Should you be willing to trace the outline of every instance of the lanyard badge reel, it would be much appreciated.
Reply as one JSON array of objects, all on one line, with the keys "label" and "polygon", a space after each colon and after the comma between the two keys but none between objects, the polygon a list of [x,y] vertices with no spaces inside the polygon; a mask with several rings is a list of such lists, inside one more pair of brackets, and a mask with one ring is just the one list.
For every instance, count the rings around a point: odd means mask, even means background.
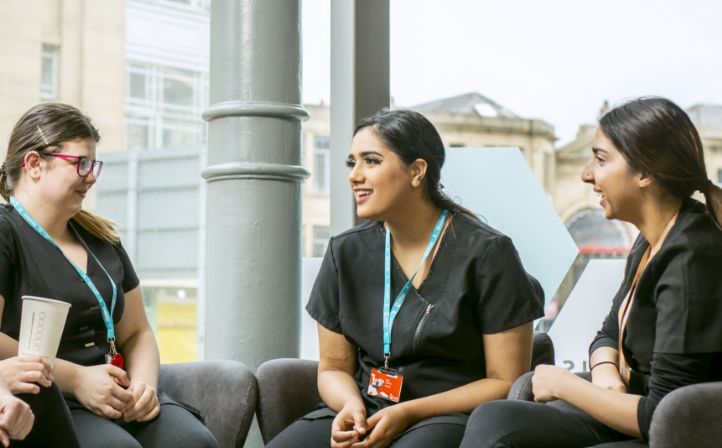
[{"label": "lanyard badge reel", "polygon": [[439,237],[446,221],[448,211],[444,210],[437,221],[421,260],[415,272],[406,283],[397,297],[392,308],[390,304],[391,274],[391,239],[390,230],[386,230],[385,256],[384,299],[383,322],[384,356],[384,368],[372,368],[366,395],[377,396],[396,403],[400,401],[401,390],[404,382],[404,376],[394,369],[389,368],[389,361],[391,354],[391,331],[393,323],[412,285],[413,280],[421,267],[429,256]]},{"label": "lanyard badge reel", "polygon": [[117,352],[114,339],[108,339],[109,347],[109,353],[105,355],[106,364],[110,364],[124,370],[124,358],[121,354]]}]

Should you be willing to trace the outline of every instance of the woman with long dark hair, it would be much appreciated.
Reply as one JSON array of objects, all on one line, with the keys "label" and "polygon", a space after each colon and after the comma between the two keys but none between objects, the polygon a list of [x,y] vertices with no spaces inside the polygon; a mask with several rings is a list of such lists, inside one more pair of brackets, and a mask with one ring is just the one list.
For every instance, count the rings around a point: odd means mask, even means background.
[{"label": "woman with long dark hair", "polygon": [[405,110],[385,110],[360,122],[355,132],[348,158],[349,183],[356,201],[358,216],[370,221],[331,238],[306,310],[318,323],[320,351],[318,386],[324,405],[291,425],[270,442],[270,447],[387,447],[458,447],[468,415],[479,403],[504,397],[515,379],[530,368],[532,321],[542,315],[541,287],[526,273],[510,239],[485,224],[444,195],[439,182],[446,151],[434,126],[419,113]]},{"label": "woman with long dark hair", "polygon": [[[550,404],[515,401],[494,402],[480,406],[471,416],[462,447],[504,448],[511,447],[532,447],[646,446],[655,408],[665,395],[682,386],[722,379],[722,199],[722,190],[708,179],[701,140],[688,115],[671,101],[661,98],[640,98],[613,109],[601,118],[592,146],[592,156],[582,172],[582,179],[599,194],[606,219],[620,219],[634,224],[641,232],[628,257],[624,280],[613,301],[612,308],[590,348],[591,383],[560,367],[538,365],[532,379],[534,400]],[[706,205],[690,197],[696,190],[704,195]]]}]

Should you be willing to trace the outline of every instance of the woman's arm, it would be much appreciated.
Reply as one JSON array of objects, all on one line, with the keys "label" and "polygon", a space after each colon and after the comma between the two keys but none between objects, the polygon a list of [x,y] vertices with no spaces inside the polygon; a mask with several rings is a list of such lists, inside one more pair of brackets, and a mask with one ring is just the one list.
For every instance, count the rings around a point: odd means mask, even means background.
[{"label": "woman's arm", "polygon": [[606,425],[618,431],[634,437],[641,437],[637,416],[637,409],[641,396],[622,393],[595,385],[572,373],[565,368],[546,365],[541,365],[536,368],[532,379],[534,396],[536,401],[544,402],[556,399],[561,399],[570,403]]},{"label": "woman's arm", "polygon": [[531,361],[532,331],[532,323],[528,323],[494,334],[483,334],[486,378],[440,393],[390,406],[378,412],[368,419],[368,427],[371,431],[370,436],[356,446],[366,446],[387,445],[401,432],[415,422],[437,415],[452,413],[463,413],[470,412],[480,404],[488,401],[505,398],[513,383],[518,377],[529,370]]},{"label": "woman's arm", "polygon": [[125,309],[122,317],[116,328],[116,334],[118,350],[125,358],[127,372],[130,382],[128,391],[132,393],[134,398],[132,405],[124,412],[123,416],[126,421],[145,421],[155,418],[160,410],[156,391],[158,385],[159,367],[160,363],[158,347],[153,332],[146,315],[140,285],[125,294]]},{"label": "woman's arm", "polygon": [[592,383],[603,388],[619,392],[627,392],[627,389],[619,371],[619,351],[610,347],[602,346],[593,351],[590,357],[590,367],[592,378]]},{"label": "woman's arm", "polygon": [[357,367],[356,349],[343,335],[327,329],[319,324],[318,326],[320,357],[318,372],[318,387],[321,398],[332,409],[338,412],[332,424],[332,447],[347,447],[356,442],[366,433],[366,410],[357,384],[354,378]]}]

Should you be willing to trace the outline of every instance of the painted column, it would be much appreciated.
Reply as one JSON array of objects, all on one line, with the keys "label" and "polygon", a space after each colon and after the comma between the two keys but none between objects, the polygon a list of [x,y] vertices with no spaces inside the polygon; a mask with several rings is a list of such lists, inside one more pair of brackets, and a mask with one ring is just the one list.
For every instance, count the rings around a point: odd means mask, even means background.
[{"label": "painted column", "polygon": [[209,125],[207,166],[202,170],[207,192],[205,315],[205,358],[223,358],[239,360],[254,368],[267,359],[298,356],[299,331],[301,184],[309,173],[300,165],[301,123],[308,116],[301,104],[300,0],[213,0],[211,16],[210,106],[202,115]]},{"label": "painted column", "polygon": [[350,147],[353,131],[358,121],[390,105],[389,74],[389,0],[334,0],[331,4],[331,188],[331,234],[337,234],[358,223],[352,197],[349,190],[346,171],[342,169]]}]

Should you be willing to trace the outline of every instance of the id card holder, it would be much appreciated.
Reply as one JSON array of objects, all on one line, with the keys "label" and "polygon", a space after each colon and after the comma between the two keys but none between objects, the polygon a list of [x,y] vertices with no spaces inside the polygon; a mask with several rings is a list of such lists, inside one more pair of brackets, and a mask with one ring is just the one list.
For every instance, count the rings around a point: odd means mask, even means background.
[{"label": "id card holder", "polygon": [[117,367],[121,369],[124,369],[124,360],[123,356],[119,353],[112,355],[110,353],[105,355],[106,363],[106,364],[110,364]]},{"label": "id card holder", "polygon": [[399,402],[403,381],[403,375],[391,369],[379,369],[373,368],[371,372],[369,384],[367,391],[368,396],[378,396],[387,400],[397,403]]}]

